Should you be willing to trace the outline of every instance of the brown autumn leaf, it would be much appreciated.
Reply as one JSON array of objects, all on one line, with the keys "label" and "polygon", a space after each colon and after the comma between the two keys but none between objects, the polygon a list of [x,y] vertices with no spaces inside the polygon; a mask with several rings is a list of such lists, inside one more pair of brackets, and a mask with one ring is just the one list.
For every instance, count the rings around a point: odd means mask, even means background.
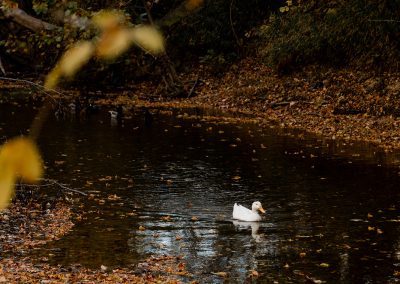
[{"label": "brown autumn leaf", "polygon": [[226,278],[228,275],[228,273],[226,272],[212,272],[212,274],[218,276]]},{"label": "brown autumn leaf", "polygon": [[259,277],[259,275],[258,271],[254,270],[251,270],[250,275],[250,277]]},{"label": "brown autumn leaf", "polygon": [[167,215],[169,216],[162,216],[161,219],[163,221],[171,221],[171,216]]},{"label": "brown autumn leaf", "polygon": [[143,226],[139,226],[139,230],[142,231],[146,230],[147,229]]}]

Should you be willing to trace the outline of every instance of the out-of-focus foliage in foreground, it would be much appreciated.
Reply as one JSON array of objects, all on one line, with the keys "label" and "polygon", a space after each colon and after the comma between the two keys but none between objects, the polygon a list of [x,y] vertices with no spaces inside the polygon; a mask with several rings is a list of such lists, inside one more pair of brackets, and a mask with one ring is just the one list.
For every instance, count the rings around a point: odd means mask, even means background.
[{"label": "out-of-focus foliage in foreground", "polygon": [[18,137],[9,141],[2,146],[0,150],[0,209],[4,209],[9,203],[14,192],[14,187],[19,177],[29,182],[37,182],[42,175],[43,171],[43,163],[35,143],[31,139],[23,137]]},{"label": "out-of-focus foliage in foreground", "polygon": [[85,64],[94,56],[100,59],[113,59],[119,56],[123,53],[133,44],[135,44],[147,52],[156,55],[164,52],[164,39],[160,32],[153,26],[145,25],[138,25],[133,27],[129,27],[126,19],[122,13],[113,11],[101,11],[93,17],[92,22],[101,32],[100,36],[90,41],[82,41],[75,44],[65,52],[59,61],[46,78],[45,87],[49,89],[54,89],[57,85],[59,80],[62,76],[67,77],[71,77]]}]

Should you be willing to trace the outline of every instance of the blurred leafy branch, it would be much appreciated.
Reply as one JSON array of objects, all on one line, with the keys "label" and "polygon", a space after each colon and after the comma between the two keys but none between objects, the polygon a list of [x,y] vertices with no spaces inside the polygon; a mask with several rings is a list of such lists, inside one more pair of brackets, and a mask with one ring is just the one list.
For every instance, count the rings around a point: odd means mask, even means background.
[{"label": "blurred leafy branch", "polygon": [[[117,11],[101,11],[95,14],[91,21],[94,26],[100,30],[99,35],[90,40],[81,41],[71,46],[61,57],[56,65],[47,76],[44,85],[46,89],[52,89],[56,88],[59,82],[63,77],[70,78],[93,57],[103,60],[110,60],[124,53],[133,43],[151,54],[157,55],[165,52],[165,46],[164,39],[160,31],[152,25],[141,25],[131,26],[123,14]],[[7,207],[14,191],[14,185],[19,177],[31,182],[35,182],[42,177],[43,169],[43,163],[34,141],[36,140],[49,113],[51,108],[50,98],[47,100],[40,110],[31,127],[29,137],[19,137],[12,139],[4,144],[1,148],[0,153],[0,209]]]}]

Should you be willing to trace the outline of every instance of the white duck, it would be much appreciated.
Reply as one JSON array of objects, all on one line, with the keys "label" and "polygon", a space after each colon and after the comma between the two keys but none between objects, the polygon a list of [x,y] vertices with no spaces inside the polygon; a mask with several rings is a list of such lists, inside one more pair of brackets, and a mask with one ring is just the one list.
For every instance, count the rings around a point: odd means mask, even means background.
[{"label": "white duck", "polygon": [[261,216],[257,213],[258,209],[260,212],[265,213],[265,211],[259,201],[256,201],[252,203],[252,210],[249,209],[241,205],[239,205],[235,203],[233,209],[233,219],[250,222],[257,221],[261,221]]}]

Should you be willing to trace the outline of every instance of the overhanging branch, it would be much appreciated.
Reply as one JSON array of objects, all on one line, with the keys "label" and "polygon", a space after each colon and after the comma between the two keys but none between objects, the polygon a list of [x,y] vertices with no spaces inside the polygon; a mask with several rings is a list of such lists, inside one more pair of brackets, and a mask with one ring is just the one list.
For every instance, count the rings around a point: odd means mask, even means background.
[{"label": "overhanging branch", "polygon": [[57,26],[41,20],[34,17],[28,14],[24,11],[18,8],[7,8],[3,7],[1,8],[6,18],[8,18],[26,28],[31,30],[35,32],[39,32],[45,30],[49,30],[47,31],[53,30],[57,28]]}]

